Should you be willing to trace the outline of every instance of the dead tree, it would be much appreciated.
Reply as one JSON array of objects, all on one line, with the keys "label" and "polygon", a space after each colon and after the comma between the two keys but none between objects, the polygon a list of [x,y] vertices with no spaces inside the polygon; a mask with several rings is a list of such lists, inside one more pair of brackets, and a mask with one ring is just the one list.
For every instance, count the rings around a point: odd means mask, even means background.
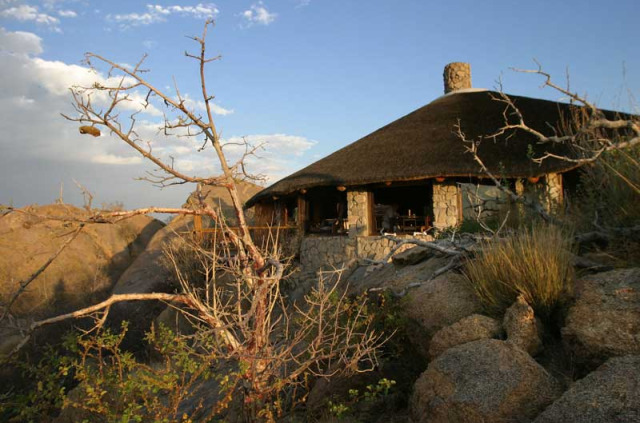
[{"label": "dead tree", "polygon": [[[228,189],[237,223],[237,231],[228,227],[220,210],[207,204],[199,191],[196,204],[191,208],[146,208],[120,212],[96,213],[85,219],[76,219],[79,224],[111,223],[140,214],[161,213],[208,216],[219,230],[215,250],[205,249],[189,240],[185,241],[194,257],[198,259],[206,276],[204,285],[196,286],[182,270],[176,256],[167,252],[175,268],[182,290],[177,294],[156,293],[113,296],[96,305],[64,315],[33,323],[25,332],[26,338],[39,327],[62,320],[97,314],[98,326],[104,322],[111,306],[121,301],[163,301],[179,309],[203,333],[213,333],[217,342],[207,345],[210,358],[235,363],[238,369],[235,386],[244,394],[243,404],[251,411],[279,395],[288,394],[291,405],[298,399],[292,390],[306,382],[309,377],[327,377],[346,371],[366,371],[376,366],[376,352],[382,341],[381,335],[372,332],[362,304],[352,307],[347,317],[343,312],[349,303],[346,296],[336,291],[337,284],[328,286],[322,280],[302,305],[285,304],[279,286],[286,270],[277,249],[264,250],[255,244],[245,217],[236,181],[253,177],[245,171],[245,159],[257,149],[245,143],[243,156],[234,163],[228,161],[213,117],[212,104],[214,98],[205,81],[205,66],[218,58],[206,56],[206,35],[213,22],[207,21],[201,37],[193,37],[199,48],[198,54],[184,53],[198,64],[204,113],[200,114],[190,107],[176,85],[176,97],[165,93],[145,79],[144,57],[132,68],[93,53],[86,53],[86,63],[94,69],[106,67],[112,83],[70,88],[77,115],[63,117],[79,124],[81,133],[96,136],[103,132],[112,134],[158,168],[143,178],[159,186],[191,183],[197,185],[219,186]],[[176,134],[205,141],[201,147],[210,146],[215,152],[222,172],[219,176],[203,177],[187,174],[155,153],[149,140],[141,138],[136,131],[136,116],[155,103],[164,108],[165,117],[161,132],[166,135]],[[123,110],[141,92],[144,99],[139,109],[124,120]]]}]

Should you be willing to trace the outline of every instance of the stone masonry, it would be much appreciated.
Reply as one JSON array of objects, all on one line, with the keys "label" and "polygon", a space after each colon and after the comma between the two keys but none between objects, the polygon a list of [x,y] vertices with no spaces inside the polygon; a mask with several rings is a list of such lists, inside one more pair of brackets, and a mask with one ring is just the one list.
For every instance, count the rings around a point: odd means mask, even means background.
[{"label": "stone masonry", "polygon": [[444,76],[445,94],[453,91],[470,88],[472,87],[471,80],[471,71],[469,63],[457,62],[453,62],[445,66],[444,71]]},{"label": "stone masonry", "polygon": [[455,226],[459,224],[459,204],[458,200],[459,190],[458,186],[454,183],[433,183],[433,199],[434,221],[434,226],[438,229],[443,229],[449,227]]},{"label": "stone masonry", "polygon": [[352,238],[364,236],[368,236],[370,230],[369,225],[368,192],[366,191],[347,191],[347,203],[348,223],[349,237]]},{"label": "stone masonry", "polygon": [[320,269],[327,270],[337,267],[354,257],[355,253],[355,241],[345,236],[335,236],[331,237],[303,237],[300,248],[300,258],[303,269],[311,271],[316,271]]},{"label": "stone masonry", "polygon": [[547,211],[554,213],[559,211],[563,201],[563,191],[562,174],[552,173],[545,176],[545,206],[547,209]]},{"label": "stone masonry", "polygon": [[[323,236],[321,237],[303,237],[300,247],[300,259],[302,267],[306,271],[330,270],[339,267],[350,260],[356,258],[361,259],[380,260],[390,253],[395,243],[381,236],[372,236],[353,238],[342,236],[329,237]],[[412,248],[412,245],[406,244],[395,252],[399,253],[407,249]],[[413,237],[427,241],[432,240],[431,236],[417,236]]]},{"label": "stone masonry", "polygon": [[547,212],[555,213],[559,211],[563,201],[563,191],[562,174],[551,173],[540,179],[542,180],[535,184],[527,181],[517,180],[515,185],[517,194],[522,195],[531,200],[540,203],[544,207]]}]

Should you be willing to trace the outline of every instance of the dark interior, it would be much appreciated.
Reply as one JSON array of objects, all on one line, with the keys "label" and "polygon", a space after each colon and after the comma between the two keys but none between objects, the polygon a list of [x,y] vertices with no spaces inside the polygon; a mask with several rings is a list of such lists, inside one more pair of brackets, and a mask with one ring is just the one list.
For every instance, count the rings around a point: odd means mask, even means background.
[{"label": "dark interior", "polygon": [[390,207],[394,208],[396,217],[392,223],[393,228],[386,228],[396,232],[405,233],[419,231],[424,227],[429,228],[433,220],[433,213],[432,202],[433,188],[431,184],[423,184],[421,185],[387,186],[374,189],[373,196],[375,207],[376,223],[375,232],[379,232],[383,227],[383,221],[385,212]]}]

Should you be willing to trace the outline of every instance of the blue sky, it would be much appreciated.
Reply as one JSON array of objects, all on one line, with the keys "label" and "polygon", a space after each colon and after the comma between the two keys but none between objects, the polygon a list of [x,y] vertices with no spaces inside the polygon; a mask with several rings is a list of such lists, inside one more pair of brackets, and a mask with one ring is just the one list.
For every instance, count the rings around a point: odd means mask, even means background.
[{"label": "blue sky", "polygon": [[[208,67],[207,81],[217,100],[217,126],[226,140],[244,136],[255,142],[267,142],[266,150],[251,165],[255,171],[265,173],[271,182],[286,175],[439,97],[442,93],[442,69],[449,61],[470,61],[474,87],[493,88],[501,77],[505,92],[560,101],[560,94],[540,87],[541,79],[509,71],[509,67],[532,68],[534,58],[561,83],[569,70],[571,87],[604,107],[638,112],[628,94],[640,93],[640,57],[637,46],[640,1],[616,1],[614,6],[599,2],[571,1],[430,1],[232,0],[215,2],[181,1],[118,1],[50,0],[40,1],[0,0],[0,165],[0,204],[52,203],[64,183],[64,201],[81,205],[81,194],[72,181],[77,180],[95,193],[94,205],[122,201],[128,207],[181,205],[190,188],[184,187],[160,190],[133,179],[149,169],[119,141],[106,135],[94,140],[78,134],[77,126],[59,117],[60,112],[70,113],[69,85],[87,82],[90,75],[81,63],[85,51],[98,53],[120,63],[134,64],[146,52],[149,81],[173,93],[172,78],[177,79],[180,90],[196,101],[199,90],[196,64],[182,54],[197,47],[185,35],[200,35],[205,18],[213,17],[217,22],[208,39],[209,52],[223,57]],[[211,150],[198,153],[173,139],[164,144],[154,135],[160,116],[146,115],[141,130],[165,156],[171,155],[188,173],[203,174],[215,172]]]}]

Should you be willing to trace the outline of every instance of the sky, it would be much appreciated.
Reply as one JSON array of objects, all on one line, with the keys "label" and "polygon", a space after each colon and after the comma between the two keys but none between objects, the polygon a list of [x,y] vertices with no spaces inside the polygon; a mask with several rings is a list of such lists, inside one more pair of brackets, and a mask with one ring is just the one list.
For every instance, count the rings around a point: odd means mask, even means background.
[{"label": "sky", "polygon": [[[83,62],[85,51],[99,54],[127,67],[135,64],[147,53],[145,79],[175,98],[175,85],[197,113],[202,111],[198,66],[184,52],[197,52],[197,45],[188,36],[200,36],[205,20],[212,17],[216,24],[209,32],[206,45],[211,56],[221,56],[206,67],[206,80],[214,99],[215,122],[223,140],[232,143],[242,139],[265,146],[247,163],[251,172],[265,175],[268,184],[297,170],[428,103],[443,94],[442,70],[448,62],[462,61],[471,63],[473,87],[495,89],[499,80],[506,93],[563,101],[562,95],[542,86],[540,77],[514,72],[511,68],[536,68],[535,60],[558,81],[604,107],[639,113],[635,100],[640,94],[640,56],[638,52],[640,0],[619,0],[615,2],[558,1],[304,0],[221,0],[216,2],[178,1],[0,0],[0,205],[49,204],[61,196],[66,203],[83,205],[83,197],[74,180],[93,193],[93,206],[121,203],[127,208],[180,206],[194,187],[184,185],[160,189],[138,179],[154,168],[116,137],[106,133],[96,138],[79,134],[77,123],[65,120],[60,113],[74,115],[69,87],[109,82],[106,67],[92,72]],[[158,102],[136,117],[137,133],[160,156],[188,175],[209,176],[219,171],[211,148],[198,151],[203,139],[164,138],[160,132],[163,108]],[[120,114],[124,124],[145,95],[140,93]],[[229,148],[231,159],[237,152]]]}]

